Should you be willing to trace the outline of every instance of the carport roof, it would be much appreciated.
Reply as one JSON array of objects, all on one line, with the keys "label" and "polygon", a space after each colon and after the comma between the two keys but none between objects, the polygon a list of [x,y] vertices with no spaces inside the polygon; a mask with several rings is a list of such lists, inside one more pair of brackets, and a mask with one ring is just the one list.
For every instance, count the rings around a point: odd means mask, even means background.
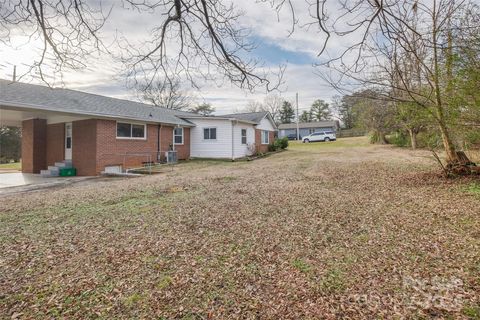
[{"label": "carport roof", "polygon": [[38,85],[16,82],[0,79],[0,106],[11,107],[18,109],[25,109],[69,113],[77,115],[85,115],[95,117],[101,117],[125,119],[141,121],[162,123],[185,126],[194,126],[194,124],[183,118],[193,114],[186,112],[178,111],[154,106],[137,102],[109,97],[72,90],[59,88],[54,88]]}]

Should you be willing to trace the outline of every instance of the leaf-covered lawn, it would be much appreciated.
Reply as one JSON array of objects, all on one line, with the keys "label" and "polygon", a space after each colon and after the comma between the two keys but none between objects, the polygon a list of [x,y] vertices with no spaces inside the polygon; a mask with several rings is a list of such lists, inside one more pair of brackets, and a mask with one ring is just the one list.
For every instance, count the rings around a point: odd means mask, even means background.
[{"label": "leaf-covered lawn", "polygon": [[359,138],[322,144],[292,145],[291,150],[252,162],[195,161],[179,165],[170,173],[133,179],[115,179],[0,198],[0,318],[157,318],[203,319],[240,318],[244,319],[359,318],[474,318],[480,316],[480,195],[470,190],[475,181],[442,179],[427,152],[368,146]]}]

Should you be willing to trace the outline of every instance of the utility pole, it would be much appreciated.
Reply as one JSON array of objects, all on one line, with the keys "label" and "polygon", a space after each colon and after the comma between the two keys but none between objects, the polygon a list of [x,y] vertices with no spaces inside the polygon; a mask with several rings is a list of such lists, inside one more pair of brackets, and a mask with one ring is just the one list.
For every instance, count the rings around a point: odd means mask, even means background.
[{"label": "utility pole", "polygon": [[16,82],[16,65],[14,65],[13,70],[13,82]]},{"label": "utility pole", "polygon": [[301,140],[300,139],[299,128],[299,115],[298,98],[298,91],[296,94],[296,127],[297,137],[297,141]]}]

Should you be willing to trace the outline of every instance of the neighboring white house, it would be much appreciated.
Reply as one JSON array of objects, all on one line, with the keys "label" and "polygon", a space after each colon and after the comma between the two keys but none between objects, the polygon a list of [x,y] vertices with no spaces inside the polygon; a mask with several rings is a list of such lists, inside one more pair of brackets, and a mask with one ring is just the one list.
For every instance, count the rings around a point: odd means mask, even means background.
[{"label": "neighboring white house", "polygon": [[250,113],[232,114],[220,116],[191,116],[184,118],[196,125],[190,129],[190,156],[193,158],[213,158],[236,159],[248,156],[255,152],[267,152],[269,144],[273,142],[276,126],[271,116],[268,112],[258,112],[254,113]]}]

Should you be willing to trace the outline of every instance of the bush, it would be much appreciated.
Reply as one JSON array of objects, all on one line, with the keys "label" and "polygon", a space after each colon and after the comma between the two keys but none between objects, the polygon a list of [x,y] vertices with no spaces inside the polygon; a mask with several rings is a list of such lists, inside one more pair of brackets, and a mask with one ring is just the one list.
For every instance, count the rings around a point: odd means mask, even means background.
[{"label": "bush", "polygon": [[286,149],[288,146],[289,142],[288,137],[284,137],[280,139],[276,139],[276,143],[278,140],[279,147],[282,149]]},{"label": "bush", "polygon": [[268,151],[271,152],[278,151],[276,150],[282,149],[286,149],[288,146],[288,138],[286,137],[282,138],[276,138],[274,142],[269,144],[268,147]]},{"label": "bush", "polygon": [[408,135],[403,131],[399,131],[390,136],[388,140],[389,140],[390,143],[399,147],[406,147],[410,146],[410,139]]}]

